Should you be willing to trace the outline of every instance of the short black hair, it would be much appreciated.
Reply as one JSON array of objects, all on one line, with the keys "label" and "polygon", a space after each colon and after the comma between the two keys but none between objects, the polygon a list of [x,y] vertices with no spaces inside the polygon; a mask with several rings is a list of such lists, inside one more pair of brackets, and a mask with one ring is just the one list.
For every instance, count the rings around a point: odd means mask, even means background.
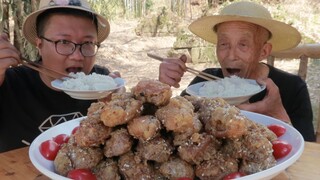
[{"label": "short black hair", "polygon": [[87,18],[92,20],[96,28],[96,29],[98,33],[98,24],[96,15],[93,14],[93,13],[77,9],[65,8],[54,8],[45,11],[38,15],[36,22],[36,28],[37,36],[39,37],[44,35],[44,30],[46,23],[51,16],[55,14],[72,15]]}]

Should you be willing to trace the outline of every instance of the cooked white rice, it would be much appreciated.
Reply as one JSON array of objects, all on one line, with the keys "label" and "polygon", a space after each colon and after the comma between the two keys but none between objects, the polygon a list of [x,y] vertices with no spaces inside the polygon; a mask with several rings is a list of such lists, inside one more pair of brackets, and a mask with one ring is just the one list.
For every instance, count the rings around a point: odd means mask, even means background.
[{"label": "cooked white rice", "polygon": [[71,78],[66,80],[62,82],[62,88],[73,90],[105,90],[114,89],[117,85],[112,77],[105,75],[94,73],[87,75],[85,73],[81,72],[77,73],[70,73],[69,75],[76,78]]},{"label": "cooked white rice", "polygon": [[199,88],[199,94],[200,96],[211,97],[235,97],[249,95],[254,93],[260,90],[262,88],[257,84],[253,84],[244,79],[237,76],[232,76],[230,77],[226,77],[220,80],[206,82],[203,86]]}]

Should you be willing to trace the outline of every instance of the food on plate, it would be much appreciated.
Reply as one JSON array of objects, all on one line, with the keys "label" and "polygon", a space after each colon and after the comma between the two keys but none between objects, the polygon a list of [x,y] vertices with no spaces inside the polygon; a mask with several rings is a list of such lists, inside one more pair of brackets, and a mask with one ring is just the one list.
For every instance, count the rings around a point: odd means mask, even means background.
[{"label": "food on plate", "polygon": [[62,88],[72,90],[80,90],[84,91],[93,90],[106,90],[113,89],[117,87],[117,85],[113,78],[109,76],[100,74],[94,73],[87,75],[86,74],[82,72],[74,73],[73,72],[69,74],[69,75],[74,78],[68,78],[64,80],[61,84]]},{"label": "food on plate", "polygon": [[140,179],[149,180],[153,180],[154,178],[154,170],[153,166],[149,163],[142,161],[142,159],[140,158],[132,152],[129,152],[119,157],[118,164],[119,169],[120,173],[125,179],[130,180]]},{"label": "food on plate", "polygon": [[39,150],[42,156],[48,160],[54,161],[53,160],[55,159],[58,152],[60,148],[60,145],[53,140],[47,140],[43,142],[42,142],[39,147]]},{"label": "food on plate", "polygon": [[104,155],[108,158],[119,156],[126,153],[130,151],[133,144],[133,139],[129,134],[126,128],[122,128],[113,131],[110,136],[110,138],[105,141],[105,145],[103,149],[104,151]]},{"label": "food on plate", "polygon": [[184,98],[180,96],[179,96],[172,98],[167,105],[162,107],[158,109],[155,115],[160,120],[167,130],[179,133],[183,133],[189,129],[193,129],[194,127],[194,108],[190,102]]},{"label": "food on plate", "polygon": [[64,134],[60,134],[56,136],[53,138],[53,142],[54,141],[60,145],[64,144],[62,143],[67,143],[70,137],[68,136],[70,135]]},{"label": "food on plate", "polygon": [[69,171],[67,177],[71,179],[78,180],[96,180],[96,176],[88,169],[76,169]]},{"label": "food on plate", "polygon": [[253,93],[257,92],[262,89],[261,88],[258,84],[255,84],[251,83],[245,79],[241,78],[237,76],[233,76],[229,77],[226,77],[222,79],[213,81],[209,81],[205,83],[202,87],[199,88],[199,94],[200,96],[209,97],[235,97],[249,95]]},{"label": "food on plate", "polygon": [[130,93],[116,93],[111,96],[111,101],[105,103],[105,104],[103,108],[100,113],[101,113],[100,117],[102,122],[107,126],[110,127],[116,127],[114,126],[125,124],[134,118],[140,115],[142,108],[143,103],[139,100],[135,99],[133,95]]},{"label": "food on plate", "polygon": [[137,117],[133,119],[134,120],[128,122],[127,128],[129,133],[135,138],[140,140],[141,141],[147,141],[153,138],[160,133],[161,125],[160,121],[154,116],[152,115],[145,115],[143,116]]},{"label": "food on plate", "polygon": [[110,127],[105,126],[99,117],[99,114],[95,114],[93,115],[87,116],[87,118],[80,122],[80,126],[78,130],[75,132],[74,136],[75,142],[76,142],[78,146],[85,147],[96,147],[100,146],[100,144],[104,143],[107,138],[109,137],[112,130]]},{"label": "food on plate", "polygon": [[230,173],[238,171],[239,166],[238,161],[237,159],[228,156],[228,155],[218,152],[212,157],[208,160],[204,161],[200,164],[196,166],[195,171],[196,176],[199,178],[204,180],[209,179],[221,179],[226,175]]},{"label": "food on plate", "polygon": [[146,79],[138,82],[136,86],[132,88],[132,93],[135,95],[136,99],[143,101],[145,103],[149,103],[153,104],[157,106],[162,106],[168,104],[170,99],[172,95],[172,92],[170,86],[159,81],[149,80],[151,79]]},{"label": "food on plate", "polygon": [[95,167],[93,169],[94,174],[98,177],[104,177],[103,178],[105,180],[121,180],[121,176],[120,175],[117,161],[116,161],[112,159],[104,159]]},{"label": "food on plate", "polygon": [[[277,141],[277,136],[265,126],[252,121],[242,114],[240,110],[220,98],[202,98],[190,96],[182,97],[171,97],[167,103],[161,98],[156,101],[150,101],[138,94],[136,89],[129,92],[119,92],[112,94],[110,101],[93,103],[89,106],[87,117],[81,121],[77,131],[71,134],[68,142],[63,144],[54,161],[55,172],[66,177],[69,171],[76,169],[88,169],[94,173],[98,179],[147,179],[176,179],[181,177],[195,179],[221,179],[229,174],[239,172],[247,175],[262,171],[276,165],[272,142]],[[154,82],[150,80],[148,84],[160,84],[159,80]],[[143,87],[138,82],[139,88]]]},{"label": "food on plate", "polygon": [[279,140],[274,140],[276,141],[272,141],[273,153],[273,157],[274,155],[275,159],[279,159],[284,157],[290,153],[292,149],[292,145],[286,142],[287,141]]},{"label": "food on plate", "polygon": [[72,134],[68,142],[68,143],[63,144],[54,160],[54,166],[57,173],[64,176],[67,176],[68,172],[75,169],[92,169],[97,166],[99,162],[103,159],[103,151],[101,148],[97,147],[82,147],[78,145],[77,144],[74,139],[74,135],[73,137]]},{"label": "food on plate", "polygon": [[267,127],[269,127],[267,128],[274,132],[277,136],[278,137],[282,136],[284,133],[285,135],[286,129],[283,125],[276,124],[272,124],[267,126]]},{"label": "food on plate", "polygon": [[181,159],[193,165],[198,165],[203,161],[211,159],[216,154],[218,150],[221,146],[221,142],[211,135],[206,133],[198,134],[200,133],[194,133],[190,138],[186,139],[185,140],[178,148],[178,154]]},{"label": "food on plate", "polygon": [[195,173],[192,165],[183,160],[178,157],[171,157],[168,161],[161,164],[159,171],[160,169],[160,171],[164,176],[165,177],[169,179],[175,179],[181,177],[187,177],[193,179],[194,179],[195,175]]},{"label": "food on plate", "polygon": [[238,178],[245,176],[245,174],[241,172],[233,172],[235,173],[231,173],[227,175],[222,179],[224,180],[230,180]]}]

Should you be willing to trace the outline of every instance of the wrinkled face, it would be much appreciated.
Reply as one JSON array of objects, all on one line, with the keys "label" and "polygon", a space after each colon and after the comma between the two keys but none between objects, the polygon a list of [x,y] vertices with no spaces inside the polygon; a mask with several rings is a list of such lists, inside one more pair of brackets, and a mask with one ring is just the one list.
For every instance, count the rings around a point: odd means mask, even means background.
[{"label": "wrinkled face", "polygon": [[257,76],[259,68],[259,62],[264,59],[268,56],[271,50],[271,44],[266,43],[269,37],[269,34],[267,30],[259,26],[249,23],[237,21],[232,22],[226,22],[222,23],[217,26],[217,36],[218,40],[216,49],[218,60],[221,66],[224,77],[235,75],[245,78],[250,78],[254,79]]},{"label": "wrinkled face", "polygon": [[[87,42],[97,42],[97,31],[94,24],[90,19],[77,16],[60,14],[55,14],[50,17],[46,23],[45,26],[43,35],[44,37],[53,41],[61,40],[65,40],[73,42],[77,44],[81,44]],[[66,73],[75,72],[79,72],[81,71],[87,74],[90,72],[93,67],[95,60],[95,56],[91,57],[85,57],[81,54],[79,45],[76,49],[73,54],[69,55],[62,55],[57,53],[55,48],[55,44],[46,40],[38,38],[37,41],[37,45],[39,52],[42,57],[42,63],[47,67],[53,69],[57,71]],[[43,78],[44,74],[41,74],[42,79]],[[47,80],[49,77],[46,77]]]}]

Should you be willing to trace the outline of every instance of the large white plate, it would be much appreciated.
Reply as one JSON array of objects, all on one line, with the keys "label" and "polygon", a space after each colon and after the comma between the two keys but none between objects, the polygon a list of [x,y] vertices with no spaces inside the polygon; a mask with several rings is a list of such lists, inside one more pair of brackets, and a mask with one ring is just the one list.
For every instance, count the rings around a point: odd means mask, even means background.
[{"label": "large white plate", "polygon": [[[302,153],[304,149],[304,141],[302,136],[296,129],[289,125],[283,122],[268,116],[263,115],[245,111],[241,112],[250,119],[254,121],[265,125],[274,124],[280,124],[286,127],[286,133],[278,139],[286,141],[292,145],[292,151],[285,157],[277,161],[277,165],[273,167],[263,171],[240,178],[238,180],[253,180],[270,179],[274,177],[298,160]],[[39,147],[42,142],[62,133],[66,134],[70,134],[73,128],[79,125],[79,123],[84,117],[66,122],[51,128],[39,135],[32,143],[29,149],[29,156],[31,161],[36,168],[42,173],[48,177],[52,179],[59,179],[63,180],[68,178],[59,175],[54,172],[53,162],[45,159],[39,152]]]},{"label": "large white plate", "polygon": [[125,80],[121,78],[115,78],[114,80],[117,85],[116,87],[112,89],[102,90],[73,90],[67,89],[62,87],[62,83],[63,81],[59,79],[57,79],[51,82],[51,85],[55,88],[63,91],[67,94],[73,98],[77,99],[86,100],[100,99],[105,97],[109,95],[111,93],[125,86]]},{"label": "large white plate", "polygon": [[[253,95],[257,94],[265,89],[265,85],[260,85],[260,89],[259,90],[243,96],[227,97],[220,97],[222,98],[230,104],[233,105],[237,105],[248,101]],[[209,96],[204,96],[200,95],[199,90],[202,87],[206,84],[210,82],[208,81],[205,81],[194,84],[193,84],[187,87],[186,92],[191,95],[198,97],[202,97],[213,98],[218,97],[217,95],[213,94],[212,94]],[[255,80],[247,79],[247,81],[251,84],[258,85]]]}]

